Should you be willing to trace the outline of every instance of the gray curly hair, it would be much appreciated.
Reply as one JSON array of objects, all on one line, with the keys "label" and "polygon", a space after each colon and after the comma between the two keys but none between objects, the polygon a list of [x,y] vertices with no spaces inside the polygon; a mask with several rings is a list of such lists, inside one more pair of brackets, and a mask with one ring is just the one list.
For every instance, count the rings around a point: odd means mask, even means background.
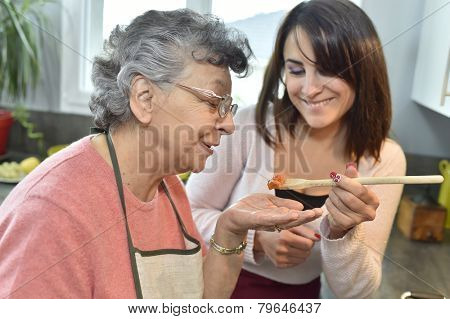
[{"label": "gray curly hair", "polygon": [[217,65],[224,65],[242,77],[246,76],[249,70],[248,60],[253,54],[245,35],[235,29],[227,28],[222,21],[211,15],[201,15],[189,9],[181,9],[173,11],[159,11],[151,10],[137,17],[125,28],[118,26],[113,30],[109,38],[105,43],[103,55],[97,56],[94,60],[91,78],[93,82],[95,90],[90,99],[89,106],[94,116],[94,124],[101,129],[113,129],[131,120],[133,115],[129,106],[129,94],[132,79],[140,73],[162,89],[167,89],[173,86],[173,82],[180,78],[189,59],[197,61],[202,61]]}]

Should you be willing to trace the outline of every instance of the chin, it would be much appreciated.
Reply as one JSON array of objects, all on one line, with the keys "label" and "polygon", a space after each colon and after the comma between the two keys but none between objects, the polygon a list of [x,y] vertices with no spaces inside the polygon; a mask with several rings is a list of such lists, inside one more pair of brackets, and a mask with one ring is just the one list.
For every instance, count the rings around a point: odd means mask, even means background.
[{"label": "chin", "polygon": [[321,117],[313,116],[315,117],[309,116],[303,116],[304,119],[310,128],[315,129],[321,129],[329,126],[334,121],[331,121],[328,119]]},{"label": "chin", "polygon": [[198,173],[204,170],[206,166],[206,159],[208,158],[201,158],[196,161],[196,162],[191,165],[191,167],[190,171],[194,173]]}]

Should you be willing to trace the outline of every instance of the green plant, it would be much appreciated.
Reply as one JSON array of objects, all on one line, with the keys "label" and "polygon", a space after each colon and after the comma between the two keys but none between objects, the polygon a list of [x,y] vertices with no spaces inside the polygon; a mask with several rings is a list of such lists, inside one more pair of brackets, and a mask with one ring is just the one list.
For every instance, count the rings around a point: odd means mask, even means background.
[{"label": "green plant", "polygon": [[39,153],[41,157],[45,157],[44,146],[44,137],[43,133],[35,131],[35,125],[30,122],[30,116],[24,105],[20,103],[27,95],[31,91],[35,90],[37,84],[40,78],[41,68],[41,49],[44,45],[44,34],[49,25],[47,17],[42,9],[43,5],[52,0],[0,0],[0,97],[4,94],[12,98],[16,101],[16,105],[12,115],[15,119],[26,131],[27,137],[36,142]]},{"label": "green plant", "polygon": [[44,145],[44,134],[41,132],[36,132],[34,123],[30,122],[30,115],[27,109],[22,105],[16,105],[16,106],[13,112],[13,116],[19,123],[22,127],[26,129],[28,139],[35,141],[37,146],[40,157],[44,159],[46,156]]},{"label": "green plant", "polygon": [[48,21],[42,10],[42,6],[49,1],[43,0],[0,0],[0,92],[3,92],[14,98],[25,98],[29,88],[35,89],[39,79],[40,73],[40,48],[43,42],[43,29],[47,27]]}]

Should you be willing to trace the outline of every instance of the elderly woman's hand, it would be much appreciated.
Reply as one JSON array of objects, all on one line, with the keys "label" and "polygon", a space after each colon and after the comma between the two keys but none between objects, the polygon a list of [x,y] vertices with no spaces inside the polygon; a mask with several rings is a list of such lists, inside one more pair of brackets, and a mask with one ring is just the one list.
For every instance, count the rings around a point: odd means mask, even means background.
[{"label": "elderly woman's hand", "polygon": [[288,229],[303,224],[307,223],[321,216],[322,210],[319,208],[303,211],[303,205],[296,201],[287,199],[279,198],[275,196],[267,194],[253,194],[242,199],[225,211],[223,216],[228,218],[229,226],[229,230],[236,233],[246,233],[248,229],[274,231],[278,229]]},{"label": "elderly woman's hand", "polygon": [[329,238],[335,239],[343,237],[350,229],[359,224],[366,221],[371,221],[375,219],[377,209],[379,205],[379,201],[377,195],[372,191],[359,183],[352,180],[351,178],[358,177],[358,172],[354,164],[349,164],[346,169],[345,176],[333,173],[329,174],[337,184],[333,187],[326,202],[326,207],[329,213],[328,218],[330,229]]},{"label": "elderly woman's hand", "polygon": [[288,229],[303,224],[307,223],[321,216],[322,210],[319,208],[303,211],[303,205],[296,201],[280,198],[267,194],[253,194],[242,199],[225,211],[219,219],[216,228],[216,233],[224,231],[236,238],[244,239],[249,229],[260,230],[273,231],[281,229]]}]

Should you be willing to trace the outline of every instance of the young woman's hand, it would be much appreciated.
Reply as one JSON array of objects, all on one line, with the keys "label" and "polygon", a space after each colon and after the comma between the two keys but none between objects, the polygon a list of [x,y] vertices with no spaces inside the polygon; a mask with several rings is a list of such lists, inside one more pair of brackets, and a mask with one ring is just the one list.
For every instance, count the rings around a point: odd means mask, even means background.
[{"label": "young woman's hand", "polygon": [[301,225],[288,230],[284,230],[279,233],[260,231],[255,232],[254,245],[254,251],[257,255],[261,253],[266,255],[277,268],[289,268],[301,264],[307,259],[310,254],[315,242],[320,240],[320,235],[305,226]]},{"label": "young woman's hand", "polygon": [[329,193],[329,197],[326,202],[326,207],[329,213],[327,216],[330,228],[330,238],[335,239],[343,237],[350,229],[359,224],[366,221],[371,221],[375,219],[376,215],[376,211],[379,205],[379,201],[377,195],[371,190],[357,182],[352,180],[352,178],[358,177],[358,172],[354,163],[349,163],[346,169],[345,176],[343,175],[332,173],[330,175],[334,180],[336,184]]}]

